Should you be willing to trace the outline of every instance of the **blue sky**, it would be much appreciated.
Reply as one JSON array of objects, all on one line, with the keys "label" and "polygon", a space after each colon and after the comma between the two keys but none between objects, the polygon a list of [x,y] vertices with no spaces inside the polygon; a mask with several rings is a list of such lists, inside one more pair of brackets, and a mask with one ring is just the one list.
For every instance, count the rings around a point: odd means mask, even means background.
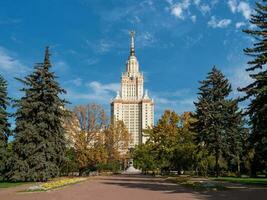
[{"label": "blue sky", "polygon": [[[249,16],[253,11],[255,1],[241,0],[110,0],[29,0],[25,1],[17,0],[1,0],[0,5],[0,72],[8,80],[10,97],[18,98],[20,94],[17,90],[22,86],[13,77],[22,77],[31,72],[34,63],[43,61],[44,47],[48,45],[51,47],[53,69],[59,77],[59,82],[68,92],[65,97],[72,103],[69,107],[81,104],[95,102],[103,105],[109,114],[109,100],[116,95],[116,91],[119,87],[121,72],[125,70],[125,65],[129,52],[129,30],[136,30],[136,52],[141,68],[145,76],[145,86],[155,101],[156,119],[167,108],[173,109],[180,113],[194,109],[193,105],[199,85],[198,81],[203,80],[214,64],[220,68],[230,80],[234,89],[246,85],[250,81],[245,70],[248,58],[241,52],[245,48],[251,46],[253,39],[242,33],[242,29],[250,27],[248,22]],[[235,89],[232,96],[240,95]]]}]

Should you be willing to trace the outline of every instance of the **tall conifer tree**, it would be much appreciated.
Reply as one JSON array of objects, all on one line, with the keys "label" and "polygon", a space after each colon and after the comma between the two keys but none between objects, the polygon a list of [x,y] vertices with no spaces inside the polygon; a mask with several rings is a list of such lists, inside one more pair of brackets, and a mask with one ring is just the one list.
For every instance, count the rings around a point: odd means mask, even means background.
[{"label": "tall conifer tree", "polygon": [[216,161],[215,168],[217,177],[219,174],[219,161],[225,149],[225,145],[226,131],[228,122],[226,117],[228,113],[228,100],[226,99],[231,91],[231,87],[228,81],[222,73],[217,68],[213,67],[212,71],[208,73],[206,80],[200,82],[201,84],[200,89],[198,100],[195,104],[196,108],[196,112],[195,117],[197,121],[193,124],[194,130],[197,134],[197,142],[200,144],[205,146],[210,154],[214,156]]},{"label": "tall conifer tree", "polygon": [[10,125],[8,122],[8,117],[7,108],[9,104],[9,99],[7,93],[7,83],[4,78],[0,75],[0,180],[4,177],[2,176],[5,172],[5,164],[7,157],[7,146],[8,138],[10,134],[10,128],[9,130]]},{"label": "tall conifer tree", "polygon": [[25,93],[22,98],[16,101],[17,110],[15,115],[16,119],[15,138],[13,148],[14,146],[14,153],[12,161],[8,164],[11,166],[11,170],[8,175],[11,180],[18,181],[45,181],[48,179],[59,175],[59,169],[64,159],[65,147],[64,130],[62,126],[62,119],[65,114],[64,107],[65,101],[61,99],[59,95],[65,92],[59,85],[53,72],[50,72],[51,66],[48,46],[45,51],[45,57],[43,63],[36,64],[34,72],[23,79],[17,79],[26,86],[20,90]]},{"label": "tall conifer tree", "polygon": [[244,32],[250,35],[256,39],[256,40],[252,47],[244,49],[245,54],[251,56],[252,60],[247,63],[251,66],[245,70],[250,72],[250,76],[254,81],[246,87],[241,89],[239,89],[247,94],[243,99],[252,99],[248,107],[247,112],[250,118],[250,123],[252,130],[250,137],[250,141],[255,152],[254,158],[252,164],[252,176],[255,176],[257,171],[267,169],[267,70],[266,66],[267,60],[267,18],[267,5],[266,0],[261,0],[261,2],[256,3],[256,7],[255,12],[251,17],[250,21],[252,25],[256,28],[252,30],[244,30]]},{"label": "tall conifer tree", "polygon": [[[225,157],[228,162],[228,171],[232,168],[233,171],[237,172],[238,177],[239,176],[241,172],[241,165],[243,153],[243,147],[242,143],[246,130],[244,126],[244,122],[242,114],[242,109],[241,111],[238,107],[238,102],[237,100],[233,100],[229,99],[231,100],[226,101],[226,111],[225,116],[226,122],[225,120],[226,126],[225,133],[226,133],[225,137],[226,145],[223,152]],[[235,168],[231,167],[234,166]]]}]

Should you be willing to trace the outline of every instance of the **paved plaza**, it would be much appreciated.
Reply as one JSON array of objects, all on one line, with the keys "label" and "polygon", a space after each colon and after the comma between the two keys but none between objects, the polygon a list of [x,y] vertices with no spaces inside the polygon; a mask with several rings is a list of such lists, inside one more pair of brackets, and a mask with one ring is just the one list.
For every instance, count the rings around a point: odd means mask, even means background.
[{"label": "paved plaza", "polygon": [[0,199],[3,200],[173,200],[175,199],[182,200],[238,200],[236,199],[245,200],[266,200],[267,196],[267,188],[240,189],[221,191],[213,191],[207,192],[195,191],[180,186],[176,184],[166,182],[160,178],[156,178],[140,176],[109,176],[105,177],[101,177],[91,178],[84,182],[57,190],[46,192],[25,193],[19,192],[30,186],[29,185],[25,185],[13,188],[4,189],[0,189]]}]

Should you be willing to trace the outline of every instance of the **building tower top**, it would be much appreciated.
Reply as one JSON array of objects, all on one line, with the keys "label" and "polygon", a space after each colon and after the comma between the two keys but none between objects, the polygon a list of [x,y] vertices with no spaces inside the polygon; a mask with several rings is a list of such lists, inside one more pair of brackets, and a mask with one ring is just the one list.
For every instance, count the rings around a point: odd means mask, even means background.
[{"label": "building tower top", "polygon": [[138,60],[135,53],[135,31],[129,31],[128,48],[130,47],[127,61],[126,62],[126,70],[122,73],[121,80],[121,85],[120,89],[117,93],[116,97],[112,99],[111,106],[111,120],[112,122],[120,120],[123,121],[128,130],[131,135],[131,142],[129,146],[131,148],[135,147],[135,146],[146,142],[148,138],[146,134],[144,134],[143,130],[154,126],[154,102],[149,96],[147,90],[144,94],[144,79],[143,75],[139,69],[139,65]]},{"label": "building tower top", "polygon": [[135,33],[134,31],[130,31],[130,36],[131,40],[130,47],[130,55],[127,61],[126,66],[126,70],[127,76],[133,77],[137,77],[135,76],[140,75],[139,70],[139,64],[137,59],[135,55],[135,40],[134,42]]},{"label": "building tower top", "polygon": [[135,54],[135,45],[134,41],[135,33],[134,31],[130,31],[131,41],[130,52],[130,56],[134,56]]}]

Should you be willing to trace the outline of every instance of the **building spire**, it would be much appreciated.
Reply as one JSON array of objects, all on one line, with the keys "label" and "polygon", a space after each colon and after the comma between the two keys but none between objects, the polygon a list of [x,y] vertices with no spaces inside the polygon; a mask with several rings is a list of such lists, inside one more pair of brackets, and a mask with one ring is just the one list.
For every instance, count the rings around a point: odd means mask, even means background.
[{"label": "building spire", "polygon": [[135,54],[135,42],[134,44],[135,31],[130,31],[131,41],[130,52],[130,56],[134,56]]}]

